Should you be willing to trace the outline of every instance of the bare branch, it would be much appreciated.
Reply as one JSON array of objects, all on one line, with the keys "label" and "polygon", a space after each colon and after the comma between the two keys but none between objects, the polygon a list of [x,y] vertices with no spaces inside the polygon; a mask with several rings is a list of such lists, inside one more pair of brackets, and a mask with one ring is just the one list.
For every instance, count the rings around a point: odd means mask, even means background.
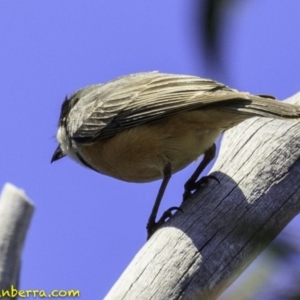
[{"label": "bare branch", "polygon": [[33,204],[28,199],[23,191],[10,184],[5,184],[4,188],[3,188],[0,200],[0,290],[10,290],[11,286],[18,287],[20,269],[21,253],[26,235],[26,234],[34,208]]},{"label": "bare branch", "polygon": [[[257,118],[253,118],[226,132],[224,136],[219,155],[211,173],[221,181],[220,185],[213,180],[191,199],[182,205],[183,214],[179,212],[150,239],[138,253],[108,294],[105,299],[214,299],[228,287],[254,259],[257,255],[263,251],[276,236],[300,210],[300,122]],[[300,93],[287,101],[300,104]]]}]

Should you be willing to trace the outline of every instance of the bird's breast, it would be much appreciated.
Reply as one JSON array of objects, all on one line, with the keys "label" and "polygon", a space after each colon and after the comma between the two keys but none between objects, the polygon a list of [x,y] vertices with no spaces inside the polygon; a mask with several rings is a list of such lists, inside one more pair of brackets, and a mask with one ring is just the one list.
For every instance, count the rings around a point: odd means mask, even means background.
[{"label": "bird's breast", "polygon": [[93,143],[89,144],[78,145],[79,151],[85,161],[99,172],[118,179],[131,182],[147,182],[156,180],[162,178],[163,169],[166,163],[170,161],[172,168],[172,173],[179,171],[195,160],[209,148],[213,144],[220,134],[222,130],[218,128],[207,127],[203,124],[201,116],[203,112],[192,111],[178,114],[163,120],[158,121],[137,126],[133,128],[124,130],[113,137],[108,139],[99,140]]}]

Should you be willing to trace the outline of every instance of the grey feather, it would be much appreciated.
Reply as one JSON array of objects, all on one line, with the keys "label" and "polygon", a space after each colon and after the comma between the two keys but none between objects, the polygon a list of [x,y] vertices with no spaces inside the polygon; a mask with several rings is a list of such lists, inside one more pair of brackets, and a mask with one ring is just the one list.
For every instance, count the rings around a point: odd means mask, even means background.
[{"label": "grey feather", "polygon": [[280,102],[265,96],[261,97],[239,92],[215,81],[193,76],[166,74],[155,72],[147,73],[139,73],[118,78],[103,85],[92,85],[78,91],[71,96],[70,101],[75,103],[68,116],[67,129],[71,138],[77,142],[82,143],[90,142],[96,139],[105,139],[113,136],[122,130],[170,116],[182,111],[217,108],[223,110],[251,116],[257,116],[283,118],[300,118],[300,107]]}]

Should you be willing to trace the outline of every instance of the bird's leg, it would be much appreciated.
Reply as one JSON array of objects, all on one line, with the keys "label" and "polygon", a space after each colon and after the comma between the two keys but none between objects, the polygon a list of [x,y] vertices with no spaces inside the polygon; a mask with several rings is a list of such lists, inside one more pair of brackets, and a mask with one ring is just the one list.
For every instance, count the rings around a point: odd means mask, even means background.
[{"label": "bird's leg", "polygon": [[147,241],[151,236],[157,229],[160,225],[164,224],[166,220],[172,216],[172,211],[176,210],[180,210],[181,212],[181,209],[177,207],[172,207],[165,211],[161,217],[157,222],[155,221],[157,216],[158,210],[163,196],[167,186],[172,174],[172,168],[171,163],[168,162],[165,166],[163,170],[163,179],[160,187],[153,207],[146,227],[147,229]]},{"label": "bird's leg", "polygon": [[210,162],[214,159],[216,152],[216,146],[214,143],[209,149],[204,152],[204,155],[203,159],[195,171],[187,182],[185,183],[184,188],[185,190],[183,196],[183,201],[184,201],[192,194],[191,192],[199,187],[202,183],[206,183],[210,178],[212,178],[219,182],[219,181],[216,177],[212,176],[205,176],[200,179],[197,182],[197,180],[200,175]]}]

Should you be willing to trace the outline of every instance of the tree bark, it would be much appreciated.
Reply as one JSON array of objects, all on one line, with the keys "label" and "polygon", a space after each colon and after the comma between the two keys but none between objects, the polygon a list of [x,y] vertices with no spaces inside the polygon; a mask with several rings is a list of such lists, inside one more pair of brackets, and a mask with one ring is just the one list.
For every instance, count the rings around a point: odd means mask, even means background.
[{"label": "tree bark", "polygon": [[[0,290],[9,291],[11,290],[11,284],[14,288],[18,288],[20,270],[21,254],[26,235],[34,208],[34,207],[23,191],[10,184],[5,184],[0,199]],[[11,298],[3,298],[7,300]]]},{"label": "tree bark", "polygon": [[[104,299],[189,299],[216,299],[269,244],[279,233],[300,211],[300,121],[278,120],[262,118],[252,118],[229,130],[224,134],[218,158],[211,172],[221,183],[212,180],[181,206],[184,213],[179,212],[157,231],[138,253]],[[300,105],[300,93],[286,101]]]}]

